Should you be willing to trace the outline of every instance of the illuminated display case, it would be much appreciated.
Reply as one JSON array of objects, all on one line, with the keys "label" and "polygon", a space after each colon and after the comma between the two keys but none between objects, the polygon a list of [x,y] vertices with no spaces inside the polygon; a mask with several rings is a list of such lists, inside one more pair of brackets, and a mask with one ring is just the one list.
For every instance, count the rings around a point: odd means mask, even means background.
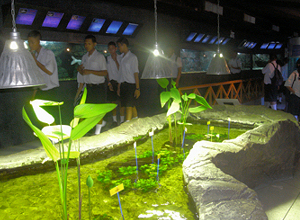
[{"label": "illuminated display case", "polygon": [[25,25],[32,25],[33,22],[36,16],[37,10],[33,9],[24,8],[20,8],[17,15],[16,20],[16,24]]},{"label": "illuminated display case", "polygon": [[202,52],[204,51],[198,51],[186,49],[181,49],[180,54],[180,56],[182,60],[182,72],[190,72],[188,73],[197,72],[203,72],[207,71],[209,65],[213,57],[216,52],[212,51],[208,51]]},{"label": "illuminated display case", "polygon": [[90,26],[89,27],[88,31],[93,32],[99,32],[101,29],[105,21],[105,19],[94,18]]},{"label": "illuminated display case", "polygon": [[85,19],[85,17],[84,16],[74,15],[73,15],[70,20],[66,28],[66,29],[73,30],[79,30],[81,26]]},{"label": "illuminated display case", "polygon": [[112,21],[112,23],[111,23],[106,31],[106,33],[111,34],[116,34],[119,30],[121,26],[123,23],[124,22],[118,21]]},{"label": "illuminated display case", "polygon": [[42,27],[46,27],[57,28],[64,14],[65,13],[63,13],[48,11],[48,12],[43,22]]}]

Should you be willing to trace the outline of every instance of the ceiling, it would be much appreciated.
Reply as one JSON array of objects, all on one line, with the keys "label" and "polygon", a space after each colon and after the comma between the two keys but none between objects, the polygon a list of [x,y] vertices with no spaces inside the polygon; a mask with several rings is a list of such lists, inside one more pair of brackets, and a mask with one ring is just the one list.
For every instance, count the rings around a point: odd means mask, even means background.
[{"label": "ceiling", "polygon": [[[289,37],[294,37],[298,32],[300,36],[300,0],[227,0],[220,0],[220,4],[223,8],[223,14],[220,18],[221,27],[235,31],[240,33],[240,38],[244,38],[252,35],[256,37],[260,34],[262,38],[273,36],[275,40],[285,40]],[[157,4],[158,12],[191,20],[209,23],[216,25],[216,18],[215,14],[204,11],[205,0],[157,0]],[[121,5],[153,10],[154,0],[125,0],[101,0]],[[245,13],[256,18],[256,24],[249,24],[243,21],[244,12]],[[279,26],[279,32],[272,30],[272,25]],[[212,3],[217,4],[217,0],[208,0]]]}]

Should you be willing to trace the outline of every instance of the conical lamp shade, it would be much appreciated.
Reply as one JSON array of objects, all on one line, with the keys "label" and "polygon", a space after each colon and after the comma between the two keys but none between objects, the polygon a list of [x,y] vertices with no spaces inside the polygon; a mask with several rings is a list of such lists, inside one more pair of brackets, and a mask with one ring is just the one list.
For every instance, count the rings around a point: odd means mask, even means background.
[{"label": "conical lamp shade", "polygon": [[142,74],[141,79],[151,79],[168,78],[172,78],[175,76],[172,76],[172,71],[170,63],[170,61],[166,58],[162,56],[156,56],[152,53],[151,52],[148,58],[144,69]]},{"label": "conical lamp shade", "polygon": [[217,54],[211,61],[210,65],[209,66],[206,74],[209,75],[223,75],[230,74],[230,71],[227,64],[226,59],[225,61],[224,57],[220,57],[220,54]]},{"label": "conical lamp shade", "polygon": [[5,46],[0,58],[0,89],[17,88],[40,86],[45,85],[43,77],[38,68],[32,56],[28,50],[24,48],[24,43],[19,37],[19,32],[11,32],[11,39],[6,41]]}]

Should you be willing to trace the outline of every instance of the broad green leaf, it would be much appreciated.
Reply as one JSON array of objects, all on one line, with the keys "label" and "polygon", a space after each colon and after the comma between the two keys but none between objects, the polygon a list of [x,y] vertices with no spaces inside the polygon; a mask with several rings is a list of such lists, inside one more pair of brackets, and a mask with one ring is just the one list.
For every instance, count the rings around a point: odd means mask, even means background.
[{"label": "broad green leaf", "polygon": [[42,131],[47,137],[56,139],[61,140],[63,137],[63,139],[67,139],[71,136],[70,135],[72,128],[70,126],[66,125],[61,125],[63,126],[58,125],[55,125],[51,126],[47,126],[42,129]]},{"label": "broad green leaf", "polygon": [[174,87],[172,88],[176,88],[176,83],[172,78],[171,81],[171,85]]},{"label": "broad green leaf", "polygon": [[169,83],[168,79],[164,78],[159,78],[161,79],[156,79],[159,85],[163,88],[168,88],[166,87],[170,84]]},{"label": "broad green leaf", "polygon": [[86,181],[87,186],[90,188],[93,186],[93,180],[90,175],[89,175]]},{"label": "broad green leaf", "polygon": [[71,122],[70,121],[70,126],[73,128],[77,126],[79,122],[79,118],[73,118]]},{"label": "broad green leaf", "polygon": [[196,102],[202,105],[207,107],[208,108],[212,109],[212,108],[202,96],[196,95],[196,96],[195,100],[198,101]]},{"label": "broad green leaf", "polygon": [[[70,158],[71,159],[75,159],[79,157],[80,156],[80,152],[76,151],[70,151],[69,159]],[[68,154],[68,152],[64,152],[64,157],[67,158]]]},{"label": "broad green leaf", "polygon": [[193,113],[197,113],[205,110],[208,108],[205,106],[196,106],[198,107],[189,108],[189,112]]},{"label": "broad green leaf", "polygon": [[186,93],[180,97],[182,97],[182,98],[185,102],[188,101],[188,97]]},{"label": "broad green leaf", "polygon": [[45,134],[39,129],[33,125],[28,116],[26,112],[24,106],[22,110],[22,115],[24,120],[31,128],[33,130],[40,140],[46,152],[47,156],[53,160],[55,163],[59,158],[59,153],[57,149],[53,146],[51,142]]},{"label": "broad green leaf", "polygon": [[45,106],[55,106],[62,105],[65,103],[63,102],[59,102],[48,100],[34,99],[36,100],[30,101],[31,106],[32,105]]},{"label": "broad green leaf", "polygon": [[86,101],[87,94],[87,90],[85,86],[84,91],[79,104],[84,104]]},{"label": "broad green leaf", "polygon": [[167,113],[167,117],[168,116],[175,113],[180,110],[180,107],[179,103],[176,102],[172,102],[172,103]]},{"label": "broad green leaf", "polygon": [[189,99],[195,99],[196,98],[196,94],[194,93],[190,93],[188,96]]},{"label": "broad green leaf", "polygon": [[50,125],[51,124],[55,121],[54,117],[42,108],[40,106],[36,105],[32,105],[34,111],[38,119],[38,120],[42,122]]},{"label": "broad green leaf", "polygon": [[105,114],[113,110],[117,105],[112,103],[109,103],[105,104],[85,104],[77,105],[74,110],[74,118],[89,118],[97,116],[103,114]]},{"label": "broad green leaf", "polygon": [[161,107],[163,108],[166,103],[167,103],[171,96],[170,97],[170,92],[165,91],[160,94]]},{"label": "broad green leaf", "polygon": [[181,96],[179,91],[177,90],[179,89],[173,88],[170,89],[171,97],[172,98],[176,101],[174,102],[180,103],[181,101]]},{"label": "broad green leaf", "polygon": [[106,114],[102,114],[91,118],[87,118],[82,121],[72,130],[70,139],[72,140],[76,140],[82,137],[98,123],[105,115]]}]

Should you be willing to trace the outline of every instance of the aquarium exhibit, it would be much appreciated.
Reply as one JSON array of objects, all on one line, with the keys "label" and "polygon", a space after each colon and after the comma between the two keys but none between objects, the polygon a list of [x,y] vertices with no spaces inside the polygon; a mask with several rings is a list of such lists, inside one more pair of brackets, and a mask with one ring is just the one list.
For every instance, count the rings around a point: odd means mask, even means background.
[{"label": "aquarium exhibit", "polygon": [[[293,1],[274,1],[272,6],[257,0],[251,5],[245,0],[234,4],[229,0],[205,1],[172,0],[122,1],[118,0],[66,1],[2,0],[0,4],[0,128],[0,220],[54,219],[73,220],[77,219],[92,220],[142,219],[195,220],[225,219],[232,220],[257,219],[262,220],[271,219],[255,188],[269,182],[294,178],[299,167],[300,149],[300,131],[297,117],[289,113],[285,92],[278,92],[277,111],[264,100],[266,84],[262,72],[275,54],[281,69],[286,63],[287,77],[293,72],[300,56],[299,48],[300,19],[294,14],[299,5]],[[285,23],[288,18],[295,24],[291,27]]]}]

